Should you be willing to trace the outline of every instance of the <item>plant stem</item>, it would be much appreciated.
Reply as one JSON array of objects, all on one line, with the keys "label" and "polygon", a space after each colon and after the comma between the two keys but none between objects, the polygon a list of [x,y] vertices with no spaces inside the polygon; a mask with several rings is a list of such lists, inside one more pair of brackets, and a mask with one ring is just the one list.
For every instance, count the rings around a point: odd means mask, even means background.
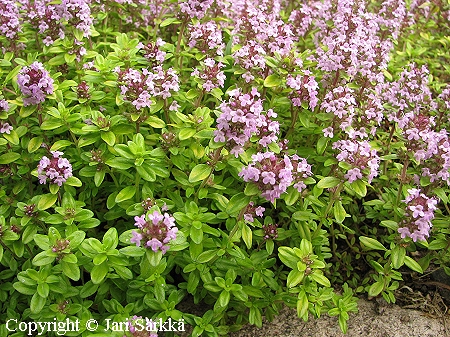
[{"label": "plant stem", "polygon": [[136,202],[139,202],[140,200],[140,178],[141,178],[139,173],[137,172],[136,171],[135,182],[135,186],[136,190],[135,197]]}]

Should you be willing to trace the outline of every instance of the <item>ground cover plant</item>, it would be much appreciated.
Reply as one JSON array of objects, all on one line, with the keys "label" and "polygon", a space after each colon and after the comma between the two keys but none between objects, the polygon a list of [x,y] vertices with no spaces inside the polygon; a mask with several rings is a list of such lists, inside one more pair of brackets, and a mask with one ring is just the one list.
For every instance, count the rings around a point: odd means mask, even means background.
[{"label": "ground cover plant", "polygon": [[[90,0],[0,0],[0,281],[0,336],[24,336],[33,327],[19,322],[46,322],[33,334],[77,336],[157,336],[157,329],[170,337],[190,326],[193,337],[226,335],[248,323],[261,327],[263,316],[273,320],[283,305],[296,308],[301,320],[326,314],[336,317],[343,332],[357,307],[357,296],[381,297],[395,303],[395,291],[402,285],[406,274],[413,278],[438,267],[450,275],[448,204],[450,155],[449,127],[450,90],[449,83],[450,7],[447,1],[376,1],[186,0]],[[190,296],[202,313],[183,312],[178,304]],[[57,322],[78,322],[76,331],[70,330]],[[175,322],[170,332],[154,322]],[[115,329],[111,322],[127,324]]]}]

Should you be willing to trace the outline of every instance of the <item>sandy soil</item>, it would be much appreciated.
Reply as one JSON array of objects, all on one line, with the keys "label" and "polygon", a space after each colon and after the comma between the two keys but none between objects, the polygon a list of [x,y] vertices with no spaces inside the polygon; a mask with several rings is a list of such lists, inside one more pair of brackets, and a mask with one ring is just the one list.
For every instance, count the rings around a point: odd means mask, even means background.
[{"label": "sandy soil", "polygon": [[443,314],[438,317],[433,317],[421,311],[401,308],[396,305],[379,304],[377,301],[367,301],[361,299],[358,304],[359,312],[350,316],[348,333],[345,336],[340,330],[337,322],[337,318],[333,317],[323,316],[317,320],[311,318],[307,323],[297,317],[295,310],[286,308],[280,314],[274,322],[264,322],[263,327],[259,329],[253,326],[247,326],[238,332],[229,335],[232,337],[264,337],[268,336],[291,337],[384,337],[450,337],[450,314]]}]

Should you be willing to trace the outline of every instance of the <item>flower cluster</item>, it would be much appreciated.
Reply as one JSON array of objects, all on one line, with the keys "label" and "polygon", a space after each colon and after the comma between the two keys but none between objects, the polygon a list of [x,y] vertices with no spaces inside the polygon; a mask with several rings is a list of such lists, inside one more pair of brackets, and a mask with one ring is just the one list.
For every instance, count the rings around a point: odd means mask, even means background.
[{"label": "flower cluster", "polygon": [[226,77],[223,71],[219,70],[225,66],[221,63],[216,63],[212,58],[208,58],[202,62],[202,69],[195,68],[191,75],[199,78],[203,89],[208,92],[215,88],[219,87],[223,87]]},{"label": "flower cluster", "polygon": [[[321,109],[322,109],[328,113],[333,113],[335,123],[338,124],[341,130],[345,131],[350,129],[352,125],[353,118],[355,114],[356,101],[353,94],[353,90],[345,86],[339,86],[327,92],[321,105]],[[333,136],[333,132],[335,131],[333,127],[330,127],[324,130],[323,129],[325,136]]]},{"label": "flower cluster", "polygon": [[263,214],[265,210],[265,208],[261,206],[256,207],[254,206],[254,202],[250,202],[247,206],[244,213],[244,219],[246,222],[253,223],[254,221],[254,216],[264,217],[263,216]]},{"label": "flower cluster", "polygon": [[[0,120],[0,134],[7,133],[5,134],[10,134],[11,130],[13,130],[13,127],[8,123]],[[9,107],[9,106],[6,100],[2,99],[0,99],[0,113],[4,111],[8,111]]]},{"label": "flower cluster", "polygon": [[195,18],[202,19],[205,15],[207,11],[212,5],[214,1],[215,0],[207,0],[203,1],[197,0],[187,0],[179,3],[180,8],[180,12],[190,17],[191,18]]},{"label": "flower cluster", "polygon": [[28,67],[23,67],[20,71],[17,78],[17,82],[21,91],[24,96],[23,101],[24,106],[35,105],[41,103],[45,101],[45,95],[52,94],[54,89],[53,84],[53,80],[48,72],[43,67],[42,63],[36,61]]},{"label": "flower cluster", "polygon": [[48,181],[53,184],[60,186],[70,177],[72,176],[72,166],[67,159],[62,157],[63,152],[57,151],[51,151],[53,156],[50,160],[47,156],[43,156],[39,163],[37,170],[38,170],[38,176],[40,184],[44,184]]},{"label": "flower cluster", "polygon": [[33,28],[36,29],[41,36],[45,36],[43,43],[47,46],[52,45],[57,38],[64,39],[65,33],[64,25],[62,23],[62,7],[47,0],[36,0],[34,1],[27,1],[25,4],[25,8],[26,18]]},{"label": "flower cluster", "polygon": [[198,22],[192,25],[189,25],[189,30],[190,36],[188,44],[190,48],[197,48],[201,53],[209,55],[213,57],[217,55],[223,56],[225,45],[222,41],[222,32],[214,21],[209,21],[205,23]]},{"label": "flower cluster", "polygon": [[424,66],[419,68],[415,64],[411,64],[403,70],[398,80],[393,82],[385,83],[379,90],[383,99],[389,106],[387,117],[388,120],[398,123],[398,126],[403,129],[408,125],[410,119],[419,114],[429,114],[429,112],[437,109],[437,104],[432,98],[432,94],[428,84],[428,78],[429,70]]},{"label": "flower cluster", "polygon": [[431,220],[434,218],[434,212],[437,208],[436,207],[438,200],[435,198],[430,198],[423,194],[420,189],[413,188],[408,190],[408,194],[406,198],[403,202],[405,202],[407,206],[404,218],[400,225],[402,226],[397,231],[401,234],[401,238],[410,237],[415,242],[418,240],[425,240],[429,235],[430,230],[432,226]]},{"label": "flower cluster", "polygon": [[307,102],[312,111],[317,106],[318,100],[317,96],[318,94],[318,84],[315,79],[314,76],[310,76],[310,72],[307,72],[304,76],[298,75],[295,78],[289,74],[286,80],[286,85],[294,90],[289,96],[294,106],[302,106],[302,102]]},{"label": "flower cluster", "polygon": [[61,260],[66,254],[70,252],[70,241],[67,239],[58,239],[55,244],[52,248],[52,252],[57,254],[57,260]]},{"label": "flower cluster", "polygon": [[14,44],[14,41],[18,39],[18,35],[21,31],[20,21],[19,14],[19,10],[16,2],[11,0],[2,0],[0,3],[0,47],[5,47],[1,37],[5,37],[8,42],[5,44],[10,46]]},{"label": "flower cluster", "polygon": [[[328,72],[344,72],[352,78],[361,76],[375,82],[382,78],[380,75],[382,69],[386,69],[389,58],[389,53],[392,47],[392,41],[380,37],[380,27],[376,24],[377,15],[373,13],[368,12],[365,3],[361,1],[338,1],[332,2],[336,7],[329,10],[332,14],[331,18],[334,28],[318,31],[315,39],[318,46],[317,53],[318,68]],[[321,20],[325,21],[326,17]]]},{"label": "flower cluster", "polygon": [[278,238],[278,224],[269,224],[267,225],[263,225],[264,236],[264,240],[269,240]]},{"label": "flower cluster", "polygon": [[278,155],[270,151],[263,153],[260,152],[252,156],[252,163],[242,169],[239,175],[245,182],[254,182],[261,192],[261,196],[267,200],[273,202],[280,197],[282,193],[286,192],[287,188],[293,184],[300,193],[306,186],[303,180],[312,175],[311,167],[304,158],[301,158],[296,155],[290,157],[286,155]]},{"label": "flower cluster", "polygon": [[312,15],[314,10],[309,6],[305,4],[300,4],[300,9],[292,11],[289,17],[289,21],[293,27],[293,31],[295,36],[303,37],[310,29],[313,19]]},{"label": "flower cluster", "polygon": [[68,25],[74,27],[78,30],[82,32],[84,37],[89,37],[91,34],[90,29],[93,23],[93,20],[91,16],[90,0],[62,0],[61,5],[62,11],[63,9],[62,17],[66,20]]},{"label": "flower cluster", "polygon": [[179,230],[175,225],[175,219],[167,213],[162,214],[155,210],[152,214],[145,214],[139,217],[135,215],[135,225],[139,230],[137,231],[133,230],[132,235],[133,235],[130,241],[138,246],[142,245],[147,248],[151,248],[155,252],[161,250],[163,254],[169,249],[168,243],[176,238],[176,234]]},{"label": "flower cluster", "polygon": [[257,135],[259,139],[259,144],[266,148],[270,143],[278,141],[279,123],[273,120],[277,115],[270,109],[264,114],[259,92],[254,87],[251,92],[246,94],[242,93],[239,89],[235,89],[229,92],[230,98],[229,102],[223,102],[220,106],[221,113],[217,120],[217,130],[214,131],[214,142],[226,142],[232,153],[237,157],[244,151],[244,147],[249,144],[251,136]]},{"label": "flower cluster", "polygon": [[82,81],[78,84],[77,89],[77,98],[80,99],[86,99],[84,100],[90,99],[91,96],[89,92],[90,89],[88,83],[87,85],[86,81]]},{"label": "flower cluster", "polygon": [[367,169],[369,170],[367,177],[368,182],[370,183],[374,177],[378,175],[379,159],[376,150],[371,147],[368,141],[344,140],[340,140],[333,143],[333,148],[340,151],[336,157],[338,161],[347,163],[350,167],[344,177],[349,183],[363,178],[363,171]]},{"label": "flower cluster", "polygon": [[152,67],[154,67],[163,63],[167,54],[159,48],[165,44],[165,42],[160,38],[158,38],[154,43],[150,42],[145,45],[142,44],[138,45],[139,49],[140,49],[144,52],[144,56],[150,63]]},{"label": "flower cluster", "polygon": [[164,99],[172,96],[172,92],[175,92],[179,90],[179,80],[175,71],[171,68],[165,70],[160,66],[156,66],[150,71],[144,68],[142,72],[133,69],[121,70],[117,67],[116,71],[118,74],[118,80],[121,84],[121,93],[127,101],[131,101],[134,106],[138,110],[144,107],[150,107],[152,103],[151,97],[160,97]]}]

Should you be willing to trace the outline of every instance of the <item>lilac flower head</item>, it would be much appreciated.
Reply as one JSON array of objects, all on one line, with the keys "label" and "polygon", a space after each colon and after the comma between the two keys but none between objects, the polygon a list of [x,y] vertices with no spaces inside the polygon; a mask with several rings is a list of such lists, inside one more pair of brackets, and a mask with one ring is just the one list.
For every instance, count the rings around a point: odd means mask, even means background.
[{"label": "lilac flower head", "polygon": [[191,18],[195,18],[202,19],[205,15],[207,11],[211,6],[213,4],[214,0],[207,0],[203,1],[199,0],[186,0],[179,3],[180,8],[180,12],[185,14]]},{"label": "lilac flower head", "polygon": [[278,238],[278,224],[269,224],[267,225],[263,225],[264,235],[264,240],[272,240]]},{"label": "lilac flower head", "polygon": [[216,63],[212,58],[208,58],[202,62],[202,66],[200,69],[196,67],[190,76],[195,76],[202,86],[202,87],[206,92],[210,92],[213,89],[219,87],[223,87],[226,77],[223,71],[219,70],[225,66],[221,63]]},{"label": "lilac flower head", "polygon": [[53,80],[48,72],[43,67],[42,63],[36,61],[28,67],[23,67],[20,71],[18,75],[17,82],[21,91],[24,96],[23,101],[24,106],[35,105],[41,103],[45,101],[45,96],[53,93],[54,88],[53,85]]},{"label": "lilac flower head", "polygon": [[437,208],[436,206],[439,201],[435,198],[430,198],[422,193],[420,189],[413,188],[408,190],[408,194],[405,200],[402,201],[406,203],[406,207],[404,219],[401,223],[402,227],[397,230],[401,234],[401,238],[410,237],[415,242],[418,240],[425,240],[429,236],[429,232],[432,226],[431,222],[434,217],[434,212]]},{"label": "lilac flower head", "polygon": [[166,56],[166,52],[163,51],[159,48],[166,43],[160,38],[158,38],[154,43],[150,42],[145,45],[142,45],[142,49],[144,53],[144,57],[151,63],[152,67],[159,65],[161,65],[164,61]]},{"label": "lilac flower head", "polygon": [[213,57],[217,55],[223,56],[225,45],[222,41],[222,32],[214,21],[209,21],[205,23],[198,22],[188,26],[190,34],[190,39],[188,44],[190,48],[196,47],[201,53],[209,55]]},{"label": "lilac flower head", "polygon": [[69,23],[67,24],[74,27],[78,30],[82,32],[84,37],[88,37],[91,35],[90,30],[93,23],[93,19],[91,15],[90,0],[62,0],[61,6],[62,12],[63,10],[62,17]]},{"label": "lilac flower head", "polygon": [[333,148],[340,151],[336,157],[338,161],[348,163],[351,167],[344,176],[350,183],[363,178],[363,170],[369,171],[367,178],[368,182],[370,183],[374,177],[378,175],[379,159],[376,150],[372,149],[370,145],[367,141],[345,140],[339,140],[333,144]]},{"label": "lilac flower head", "polygon": [[6,38],[5,40],[9,42],[10,47],[14,46],[15,40],[18,40],[18,35],[21,31],[19,10],[16,1],[8,0],[2,0],[0,3],[0,48],[2,45],[2,37]]},{"label": "lilac flower head", "polygon": [[254,221],[254,216],[262,217],[265,210],[265,208],[261,206],[256,207],[254,206],[254,202],[250,202],[247,206],[245,210],[244,216],[244,220],[249,223],[253,223]]},{"label": "lilac flower head", "polygon": [[63,22],[63,12],[64,8],[59,5],[47,0],[37,0],[33,1],[24,1],[25,16],[27,20],[34,29],[37,30],[38,36],[42,38],[43,43],[47,46],[52,45],[57,38],[64,39],[65,35],[65,28]]},{"label": "lilac flower head", "polygon": [[287,188],[293,184],[296,189],[300,192],[306,187],[304,181],[307,177],[312,176],[311,167],[304,158],[299,157],[296,155],[290,157],[286,155],[277,155],[272,152],[268,152],[262,153],[260,152],[252,156],[252,163],[242,169],[239,175],[246,182],[254,182],[261,192],[261,196],[267,200],[273,202],[280,197],[282,193],[286,192]]},{"label": "lilac flower head", "polygon": [[152,71],[144,68],[142,72],[134,69],[121,70],[118,68],[115,70],[118,74],[118,81],[121,85],[121,93],[125,100],[132,102],[136,109],[139,110],[144,107],[150,107],[152,103],[152,97],[160,97],[164,99],[171,97],[173,92],[177,92],[179,89],[179,79],[175,71],[171,68],[164,70],[161,65],[153,67]]},{"label": "lilac flower head", "polygon": [[318,84],[313,76],[304,75],[304,76],[297,75],[295,78],[289,74],[286,81],[287,86],[293,89],[292,93],[289,96],[294,106],[302,106],[303,102],[307,103],[312,111],[317,106],[318,100],[317,96],[318,94]]},{"label": "lilac flower head", "polygon": [[140,247],[142,243],[144,247],[152,249],[155,252],[161,250],[163,254],[169,249],[168,243],[176,238],[176,234],[179,230],[175,225],[175,219],[167,213],[162,214],[156,211],[150,214],[148,213],[141,216],[135,216],[135,225],[139,229],[136,231],[132,231],[132,237],[130,241]]},{"label": "lilac flower head", "polygon": [[223,102],[220,106],[221,114],[217,119],[217,130],[214,131],[214,142],[226,142],[227,146],[236,157],[244,151],[244,147],[248,145],[252,136],[258,136],[260,146],[267,147],[270,143],[278,141],[279,127],[278,122],[271,119],[277,116],[271,109],[264,114],[259,92],[254,88],[250,93],[241,93],[240,89],[236,89],[229,92],[230,98],[229,102]]},{"label": "lilac flower head", "polygon": [[70,177],[72,176],[72,166],[67,159],[62,157],[63,153],[59,151],[51,151],[53,156],[50,160],[47,156],[43,156],[39,163],[38,168],[38,176],[40,184],[45,184],[47,181],[53,184],[60,186]]}]

